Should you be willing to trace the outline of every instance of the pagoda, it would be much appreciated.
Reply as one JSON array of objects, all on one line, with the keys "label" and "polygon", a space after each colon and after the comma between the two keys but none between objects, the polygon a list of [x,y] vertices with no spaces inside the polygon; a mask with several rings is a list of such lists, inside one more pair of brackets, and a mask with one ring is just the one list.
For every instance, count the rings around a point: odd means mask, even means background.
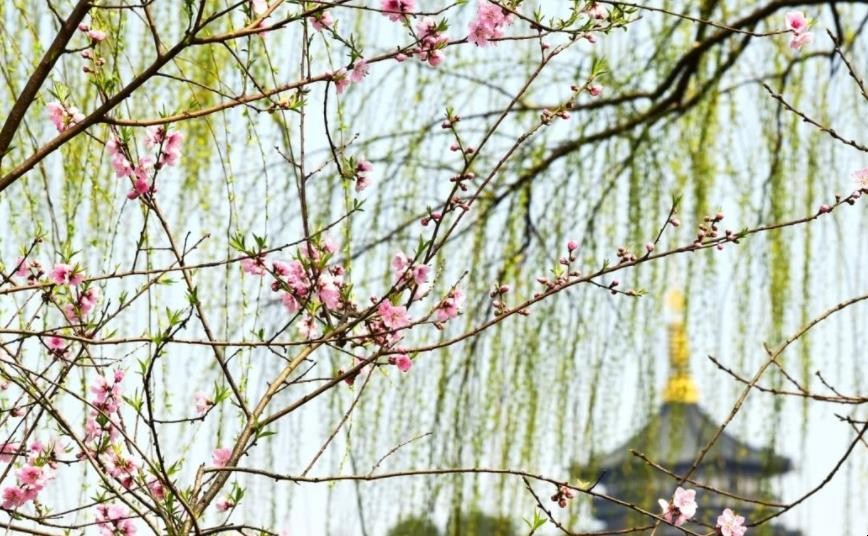
[{"label": "pagoda", "polygon": [[[671,290],[667,295],[669,376],[662,394],[662,405],[646,425],[623,444],[605,455],[594,457],[584,466],[574,466],[574,473],[583,479],[594,481],[602,474],[600,481],[608,494],[659,514],[657,498],[670,499],[679,481],[653,467],[629,451],[634,450],[679,476],[687,474],[698,454],[720,427],[699,405],[699,391],[690,373],[688,341],[683,319],[683,294]],[[738,496],[769,502],[777,502],[770,493],[769,478],[792,470],[790,460],[767,449],[755,448],[724,431],[691,476],[692,480]],[[750,522],[777,510],[760,504],[736,500],[689,484],[683,487],[696,489],[699,508],[695,519],[714,527],[718,514],[725,508],[730,508]],[[594,516],[605,524],[605,530],[622,530],[649,525],[649,519],[631,510],[604,500],[593,500]],[[768,524],[750,529],[751,536],[800,536],[802,532],[789,530],[779,526]],[[662,523],[655,534],[659,536],[684,535],[682,531]]]}]

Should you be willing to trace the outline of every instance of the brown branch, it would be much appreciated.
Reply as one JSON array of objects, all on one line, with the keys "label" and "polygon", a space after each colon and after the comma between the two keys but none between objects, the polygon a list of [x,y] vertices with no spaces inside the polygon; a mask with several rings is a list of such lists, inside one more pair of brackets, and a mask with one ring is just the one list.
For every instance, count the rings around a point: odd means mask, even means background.
[{"label": "brown branch", "polygon": [[[10,146],[14,136],[28,109],[35,99],[36,95],[58,60],[63,54],[67,44],[88,12],[91,6],[91,0],[79,0],[66,20],[56,35],[54,40],[42,58],[13,105],[0,133],[0,164],[2,164],[3,158]],[[0,187],[0,192],[4,188]]]},{"label": "brown branch", "polygon": [[[213,467],[205,469],[205,473],[244,473],[266,477],[278,481],[288,481],[296,483],[328,483],[346,481],[366,482],[404,477],[467,474],[484,474],[507,475],[522,477],[559,486],[564,486],[572,490],[604,500],[608,501],[665,524],[671,525],[661,517],[630,502],[595,491],[596,482],[586,487],[580,487],[542,475],[519,470],[507,469],[481,468],[477,467],[465,468],[426,469],[402,471],[372,475],[338,475],[319,477],[304,477],[293,475],[287,475],[253,468],[228,466],[220,468]],[[704,536],[681,526],[676,528],[686,534],[693,536]],[[598,534],[621,534],[643,529],[631,529],[625,532],[605,533]]]}]

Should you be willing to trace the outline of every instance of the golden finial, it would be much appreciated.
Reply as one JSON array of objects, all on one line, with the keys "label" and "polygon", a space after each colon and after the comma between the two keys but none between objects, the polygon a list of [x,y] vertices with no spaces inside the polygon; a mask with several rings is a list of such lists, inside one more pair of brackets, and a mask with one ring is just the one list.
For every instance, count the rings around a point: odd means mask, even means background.
[{"label": "golden finial", "polygon": [[679,291],[672,289],[667,292],[665,297],[666,305],[668,312],[679,315],[683,314],[684,306],[684,295]]},{"label": "golden finial", "polygon": [[690,404],[698,402],[698,390],[689,371],[689,352],[688,341],[683,319],[684,297],[682,293],[676,290],[671,290],[666,294],[667,316],[671,319],[667,322],[669,359],[669,377],[663,393],[664,402]]}]

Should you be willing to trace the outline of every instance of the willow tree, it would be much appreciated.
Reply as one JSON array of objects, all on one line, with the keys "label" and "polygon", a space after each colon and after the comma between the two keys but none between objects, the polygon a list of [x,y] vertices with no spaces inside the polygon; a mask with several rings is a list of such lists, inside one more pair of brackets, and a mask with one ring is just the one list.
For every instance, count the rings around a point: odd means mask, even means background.
[{"label": "willow tree", "polygon": [[[658,401],[662,294],[672,286],[685,289],[692,345],[721,365],[694,358],[695,373],[723,425],[768,445],[787,445],[819,468],[786,485],[788,499],[774,513],[840,534],[856,532],[865,498],[865,381],[859,337],[865,333],[865,244],[860,198],[868,186],[862,158],[866,91],[857,68],[865,62],[866,8],[858,1],[710,0],[686,4],[565,1],[331,0],[10,0],[0,4],[3,97],[0,136],[0,347],[3,527],[24,533],[185,534],[241,533],[380,534],[406,518],[433,533],[474,534],[528,522],[530,532],[595,530],[586,506],[593,496],[645,517],[652,535],[665,523],[689,534],[742,534],[736,510],[705,526],[693,521],[691,502],[682,491],[660,511],[656,496],[628,502],[569,474],[572,462],[588,459],[647,417]],[[681,474],[671,486],[728,493]],[[813,494],[826,485],[841,505],[831,513]]]}]

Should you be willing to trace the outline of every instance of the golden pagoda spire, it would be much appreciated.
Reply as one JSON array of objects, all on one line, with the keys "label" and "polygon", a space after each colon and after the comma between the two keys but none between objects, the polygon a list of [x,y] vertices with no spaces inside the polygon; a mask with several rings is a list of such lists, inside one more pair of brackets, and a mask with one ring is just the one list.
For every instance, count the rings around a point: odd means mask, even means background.
[{"label": "golden pagoda spire", "polygon": [[698,390],[689,370],[690,358],[687,335],[684,325],[684,297],[682,293],[676,290],[669,290],[666,295],[666,305],[669,318],[667,322],[669,363],[669,377],[662,396],[664,402],[671,403],[693,404],[698,402]]}]

